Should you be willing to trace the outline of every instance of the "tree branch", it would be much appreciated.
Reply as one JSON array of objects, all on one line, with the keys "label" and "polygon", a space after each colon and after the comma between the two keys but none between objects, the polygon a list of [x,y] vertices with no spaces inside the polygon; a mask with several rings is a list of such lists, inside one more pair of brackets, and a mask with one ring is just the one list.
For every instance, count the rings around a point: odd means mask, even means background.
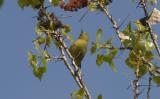
[{"label": "tree branch", "polygon": [[115,31],[119,39],[122,40],[119,36],[119,32],[120,33],[118,24],[109,13],[108,9],[107,8],[106,9],[104,5],[99,2],[98,3],[98,4],[103,11],[106,15],[112,24],[114,29],[115,29]]},{"label": "tree branch", "polygon": [[[70,73],[73,77],[75,81],[80,88],[83,88],[85,95],[87,99],[91,99],[91,96],[82,78],[81,70],[79,68],[75,63],[74,59],[73,58],[68,49],[68,48],[63,39],[63,36],[62,36],[60,31],[63,26],[63,25],[59,19],[53,14],[55,13],[51,13],[47,12],[45,7],[42,7],[39,11],[38,15],[39,13],[39,15],[37,19],[39,21],[42,23],[47,23],[45,22],[50,23],[48,22],[52,23],[52,22],[57,24],[55,24],[55,28],[51,33],[51,30],[47,30],[47,29],[45,30],[46,34],[45,32],[46,35],[50,34],[54,40],[58,42],[59,43],[61,44],[58,47],[60,52],[62,56],[62,58],[61,58],[63,61],[65,65],[70,72]],[[68,58],[70,59],[72,63],[70,64],[68,60]]]},{"label": "tree branch", "polygon": [[[154,34],[152,30],[151,25],[147,22],[146,21],[147,24],[150,36],[155,47],[160,58],[160,48],[156,40],[155,39]],[[142,0],[140,0],[142,7],[144,11],[145,17],[149,17],[149,15],[147,9],[146,2],[145,2]]]},{"label": "tree branch", "polygon": [[[88,99],[92,99],[90,94],[85,84],[83,78],[82,80],[82,75],[80,69],[79,70],[77,65],[76,65],[74,60],[71,54],[68,49],[67,45],[64,43],[62,38],[59,39],[62,45],[61,47],[60,45],[60,49],[63,56],[64,62],[67,67],[71,73],[77,83],[79,87],[84,89],[85,95],[87,98]],[[73,73],[73,70],[70,68],[68,67],[71,67],[68,63],[65,53],[65,51],[71,60],[72,62],[72,66],[76,69]]]}]

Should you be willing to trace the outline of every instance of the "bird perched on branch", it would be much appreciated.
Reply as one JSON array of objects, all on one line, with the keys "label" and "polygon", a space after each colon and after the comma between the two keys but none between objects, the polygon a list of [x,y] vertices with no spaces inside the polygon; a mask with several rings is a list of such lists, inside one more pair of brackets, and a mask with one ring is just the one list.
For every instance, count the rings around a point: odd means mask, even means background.
[{"label": "bird perched on branch", "polygon": [[82,31],[81,32],[81,33],[78,39],[73,43],[69,49],[70,52],[74,60],[76,65],[80,68],[81,68],[81,63],[87,51],[87,47],[89,38],[87,33]]}]

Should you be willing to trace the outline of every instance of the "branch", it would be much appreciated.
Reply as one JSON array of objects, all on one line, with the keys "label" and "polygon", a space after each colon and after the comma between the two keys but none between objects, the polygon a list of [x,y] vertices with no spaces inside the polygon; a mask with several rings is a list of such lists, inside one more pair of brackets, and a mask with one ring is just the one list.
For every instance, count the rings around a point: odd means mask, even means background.
[{"label": "branch", "polygon": [[140,80],[137,76],[137,78],[138,79],[134,80],[135,88],[134,92],[135,90],[134,99],[138,99],[139,95],[139,91],[140,93],[139,88],[139,80]]},{"label": "branch", "polygon": [[131,86],[132,90],[134,93],[134,99],[138,99],[139,93],[139,86],[140,88],[139,82],[139,78],[137,78],[137,79],[132,81],[131,79]]},{"label": "branch", "polygon": [[[64,62],[67,67],[71,73],[75,80],[79,86],[79,87],[84,89],[85,95],[87,98],[88,99],[92,99],[90,94],[85,84],[83,78],[82,80],[82,75],[80,70],[77,65],[76,65],[74,60],[71,54],[68,49],[67,45],[64,43],[62,38],[59,39],[61,44],[63,45],[59,47],[61,48],[60,49],[63,56]],[[65,53],[66,52],[69,57],[70,58],[72,62],[72,66],[75,67],[76,71],[74,72],[70,69],[72,68],[68,68],[71,67],[68,63]],[[78,73],[75,73],[76,72]]]},{"label": "branch", "polygon": [[[81,88],[83,88],[85,95],[87,99],[91,99],[91,96],[82,78],[81,71],[75,63],[74,59],[73,58],[68,49],[68,48],[63,39],[63,37],[60,32],[60,31],[63,26],[63,25],[59,19],[55,16],[53,12],[51,13],[47,12],[45,7],[41,7],[39,11],[37,20],[42,23],[46,25],[47,24],[50,22],[56,23],[55,25],[55,29],[53,31],[46,29],[45,32],[46,35],[50,34],[54,40],[58,42],[59,43],[61,44],[58,47],[61,54],[62,55],[61,58],[63,61],[65,65],[70,72],[78,86]],[[72,64],[70,64],[68,60],[68,55],[70,60],[71,59]]]},{"label": "branch", "polygon": [[114,50],[114,49],[123,50],[133,50],[133,48],[131,47],[116,47],[112,46],[110,47],[103,45],[105,46],[101,45],[97,48],[105,49]]},{"label": "branch", "polygon": [[[52,33],[55,39],[59,42],[61,43],[59,44],[61,44],[59,48],[62,55],[62,56],[64,63],[70,72],[76,82],[79,87],[84,89],[85,95],[87,99],[92,99],[90,94],[86,86],[82,77],[81,71],[75,63],[75,62],[70,52],[69,51],[67,46],[63,40],[62,36],[57,37],[57,35],[61,34],[58,32],[54,32]],[[70,60],[71,59],[72,64],[70,65],[68,61],[67,57],[68,55]],[[74,69],[71,68],[74,67]]]},{"label": "branch", "polygon": [[68,61],[66,57],[65,52],[62,46],[59,47],[59,48],[62,55],[62,60],[63,58],[64,63],[70,72],[71,74],[74,78],[78,86],[81,88],[82,86],[78,78],[76,77],[74,72]]},{"label": "branch", "polygon": [[98,4],[100,7],[104,12],[112,24],[114,29],[115,29],[115,31],[119,39],[122,40],[119,36],[119,32],[120,33],[118,24],[109,13],[108,9],[101,3],[99,1]]},{"label": "branch", "polygon": [[134,92],[135,90],[134,99],[138,99],[138,98],[140,94],[140,89],[139,85],[141,84],[139,84],[140,78],[140,56],[138,55],[137,67],[135,72],[136,78],[137,79],[133,81],[135,81],[135,88]]},{"label": "branch", "polygon": [[[155,39],[154,34],[150,25],[148,22],[146,22],[149,30],[149,35],[150,33],[151,38],[156,49],[159,56],[160,58],[160,49],[158,44],[156,40]],[[141,2],[142,7],[144,11],[145,17],[149,17],[149,15],[147,9],[146,2],[143,1],[143,0],[139,1]]]}]

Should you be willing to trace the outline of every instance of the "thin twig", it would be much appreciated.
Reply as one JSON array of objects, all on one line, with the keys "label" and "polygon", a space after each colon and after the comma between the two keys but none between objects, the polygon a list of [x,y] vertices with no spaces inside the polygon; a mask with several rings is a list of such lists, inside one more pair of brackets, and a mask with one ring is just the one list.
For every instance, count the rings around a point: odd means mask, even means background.
[{"label": "thin twig", "polygon": [[112,46],[110,47],[103,45],[101,45],[97,48],[103,49],[107,49],[112,50],[116,49],[123,50],[133,50],[133,48],[131,47],[116,47]]},{"label": "thin twig", "polygon": [[151,85],[152,78],[150,76],[148,81],[149,83],[147,93],[147,99],[150,99],[150,97]]}]

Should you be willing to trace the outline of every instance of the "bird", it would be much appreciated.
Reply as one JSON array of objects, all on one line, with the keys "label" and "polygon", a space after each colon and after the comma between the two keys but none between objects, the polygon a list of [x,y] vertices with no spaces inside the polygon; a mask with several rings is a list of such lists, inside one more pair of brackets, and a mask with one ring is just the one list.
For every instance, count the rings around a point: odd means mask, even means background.
[{"label": "bird", "polygon": [[73,58],[73,60],[74,60],[76,65],[80,68],[81,68],[81,63],[85,55],[86,55],[87,49],[89,38],[88,34],[86,33],[88,32],[85,32],[82,30],[79,37],[78,38],[75,42],[72,42],[74,43],[70,46],[69,51]]}]

